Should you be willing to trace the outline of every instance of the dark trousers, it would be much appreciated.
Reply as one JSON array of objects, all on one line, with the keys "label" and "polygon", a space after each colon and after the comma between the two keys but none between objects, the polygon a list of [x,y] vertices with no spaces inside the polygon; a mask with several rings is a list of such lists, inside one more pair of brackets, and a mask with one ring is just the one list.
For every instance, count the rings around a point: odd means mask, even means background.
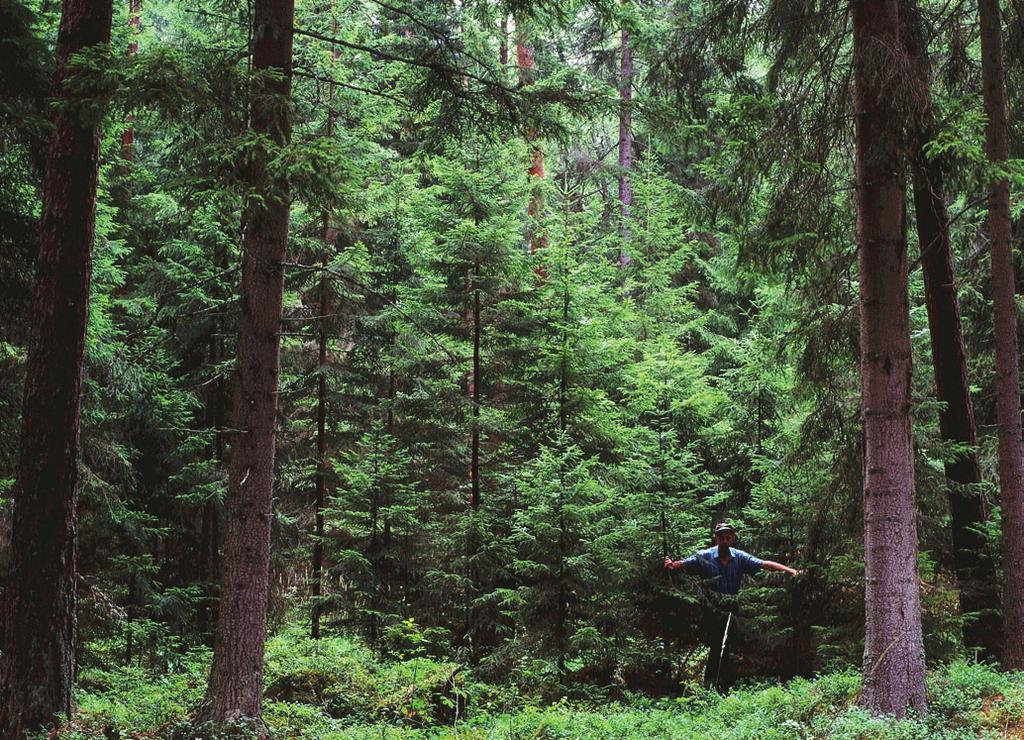
[{"label": "dark trousers", "polygon": [[[708,605],[703,609],[702,620],[702,628],[704,640],[709,649],[709,654],[704,676],[704,687],[713,688],[722,693],[726,693],[735,681],[735,670],[732,659],[733,648],[738,638],[736,616],[729,611],[723,609],[718,605]],[[726,644],[723,651],[723,639]]]}]

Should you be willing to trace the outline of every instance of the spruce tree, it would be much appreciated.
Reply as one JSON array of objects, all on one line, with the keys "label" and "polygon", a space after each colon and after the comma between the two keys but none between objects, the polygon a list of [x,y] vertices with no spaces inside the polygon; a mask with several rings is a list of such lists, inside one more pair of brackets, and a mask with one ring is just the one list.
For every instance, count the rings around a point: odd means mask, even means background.
[{"label": "spruce tree", "polygon": [[866,627],[861,704],[874,713],[903,716],[907,710],[925,711],[924,654],[921,629],[910,405],[911,368],[902,150],[896,96],[902,92],[884,81],[892,78],[892,66],[902,62],[881,50],[899,48],[898,8],[894,0],[857,2],[854,7],[854,74],[856,89],[857,192],[860,253],[862,418],[865,450],[864,457]]},{"label": "spruce tree", "polygon": [[[21,440],[13,519],[10,572],[4,592],[2,650],[0,661],[0,728],[6,737],[20,738],[52,723],[56,715],[71,715],[76,643],[77,521],[80,414],[94,234],[102,104],[82,81],[97,73],[102,45],[110,41],[113,5],[107,0],[82,0],[65,3],[62,13],[53,94],[63,105],[56,116],[45,167],[44,192],[21,425]],[[91,54],[92,70],[73,64],[72,55]]]}]

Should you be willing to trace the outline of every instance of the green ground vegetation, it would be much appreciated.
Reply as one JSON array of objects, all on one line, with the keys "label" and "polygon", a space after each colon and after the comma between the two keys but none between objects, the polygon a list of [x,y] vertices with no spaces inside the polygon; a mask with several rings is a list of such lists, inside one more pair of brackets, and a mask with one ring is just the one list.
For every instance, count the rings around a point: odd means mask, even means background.
[{"label": "green ground vegetation", "polygon": [[[929,715],[900,720],[872,718],[855,706],[861,677],[851,669],[783,683],[748,683],[725,696],[704,689],[695,681],[680,682],[676,696],[655,699],[612,686],[582,688],[554,700],[543,671],[535,675],[525,665],[514,680],[501,684],[480,682],[468,666],[430,654],[429,644],[412,623],[388,635],[389,655],[383,659],[357,638],[337,636],[311,641],[300,626],[283,629],[268,641],[264,718],[274,737],[334,739],[419,738],[670,738],[845,739],[1008,738],[1024,734],[1024,675],[1002,673],[985,664],[957,660],[934,668],[929,675]],[[83,670],[79,677],[79,715],[55,736],[64,740],[98,737],[159,738],[190,732],[189,715],[202,699],[211,654],[203,649],[189,652],[173,665],[158,667],[135,663]]]}]

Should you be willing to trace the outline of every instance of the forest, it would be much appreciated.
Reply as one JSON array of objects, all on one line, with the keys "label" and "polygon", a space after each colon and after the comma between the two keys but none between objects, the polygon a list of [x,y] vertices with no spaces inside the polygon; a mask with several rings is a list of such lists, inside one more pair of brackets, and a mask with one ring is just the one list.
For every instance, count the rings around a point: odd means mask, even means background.
[{"label": "forest", "polygon": [[1024,0],[42,0],[0,0],[0,738],[1024,738],[1024,484],[1018,295],[1024,284]]}]

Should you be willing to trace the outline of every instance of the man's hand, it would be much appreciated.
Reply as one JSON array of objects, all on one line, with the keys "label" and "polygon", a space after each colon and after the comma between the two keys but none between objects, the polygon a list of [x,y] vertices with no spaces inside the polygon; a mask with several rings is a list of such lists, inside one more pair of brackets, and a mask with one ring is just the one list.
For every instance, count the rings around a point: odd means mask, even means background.
[{"label": "man's hand", "polygon": [[763,561],[763,568],[774,571],[783,572],[793,577],[797,577],[805,574],[807,571],[798,570],[777,562],[765,560],[767,561]]},{"label": "man's hand", "polygon": [[668,570],[674,570],[678,569],[682,566],[681,562],[674,561],[667,555],[664,560],[664,567]]}]

